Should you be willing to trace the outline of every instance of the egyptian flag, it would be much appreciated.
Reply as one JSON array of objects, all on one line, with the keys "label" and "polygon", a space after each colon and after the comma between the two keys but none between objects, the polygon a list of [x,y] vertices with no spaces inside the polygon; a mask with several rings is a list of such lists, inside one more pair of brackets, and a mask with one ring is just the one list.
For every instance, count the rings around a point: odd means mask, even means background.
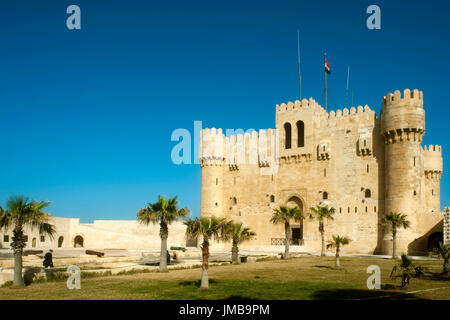
[{"label": "egyptian flag", "polygon": [[325,57],[325,72],[326,70],[327,74],[330,74],[331,72],[330,65],[326,59]]}]

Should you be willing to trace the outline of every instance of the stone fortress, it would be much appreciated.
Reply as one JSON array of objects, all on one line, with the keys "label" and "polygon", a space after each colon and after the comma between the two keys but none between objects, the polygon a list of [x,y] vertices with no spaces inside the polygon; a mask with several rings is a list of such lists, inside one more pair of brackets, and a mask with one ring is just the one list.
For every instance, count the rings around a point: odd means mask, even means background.
[{"label": "stone fortress", "polygon": [[[345,249],[345,253],[389,254],[392,247],[391,233],[382,226],[381,221],[385,213],[393,211],[407,214],[412,228],[399,231],[398,238],[399,251],[414,255],[426,254],[430,248],[443,238],[450,244],[450,208],[445,208],[445,215],[440,210],[440,181],[443,170],[441,146],[421,146],[425,128],[425,117],[422,92],[405,90],[403,95],[398,91],[383,98],[383,107],[379,118],[368,106],[327,112],[313,99],[276,105],[276,128],[237,135],[224,135],[221,129],[206,129],[201,132],[199,156],[202,170],[201,185],[201,216],[213,215],[243,222],[258,234],[255,238],[241,245],[242,249],[280,252],[284,243],[284,226],[269,223],[273,209],[281,205],[298,206],[308,215],[312,206],[324,203],[336,209],[335,220],[325,222],[326,241],[334,234],[346,235],[353,240]],[[78,218],[52,217],[51,223],[55,226],[56,234],[54,238],[39,235],[37,230],[25,230],[27,248],[50,249],[88,248],[107,249],[160,249],[159,225],[144,226],[135,220],[96,220],[91,223],[81,223]],[[321,249],[317,221],[306,219],[298,223],[292,222],[292,251],[317,252]],[[184,223],[180,221],[169,226],[168,246],[193,247],[200,243],[194,239],[186,240]],[[12,240],[12,230],[0,230],[0,249],[9,251]],[[231,244],[215,244],[212,249],[229,251]]]},{"label": "stone fortress", "polygon": [[[425,114],[422,91],[405,89],[403,94],[399,91],[387,94],[382,101],[382,109],[379,116],[367,106],[328,112],[312,99],[285,103],[276,106],[276,128],[235,135],[224,134],[221,129],[204,129],[201,134],[199,157],[201,165],[201,216],[205,217],[213,215],[243,222],[258,234],[255,238],[243,244],[242,248],[259,250],[284,244],[284,225],[273,225],[270,221],[273,209],[282,205],[299,206],[308,217],[311,207],[324,203],[336,209],[334,221],[325,221],[325,235],[327,241],[335,234],[348,236],[352,241],[345,248],[346,253],[375,254],[392,254],[392,237],[390,232],[381,222],[386,213],[395,212],[406,214],[411,223],[410,229],[400,229],[398,233],[398,250],[412,255],[426,254],[438,241],[442,241],[444,229],[444,214],[440,209],[440,180],[444,169],[440,145],[422,146],[422,139],[425,133]],[[298,223],[292,222],[292,251],[319,251],[321,244],[317,221],[307,218]],[[445,230],[449,232],[447,219]]]}]

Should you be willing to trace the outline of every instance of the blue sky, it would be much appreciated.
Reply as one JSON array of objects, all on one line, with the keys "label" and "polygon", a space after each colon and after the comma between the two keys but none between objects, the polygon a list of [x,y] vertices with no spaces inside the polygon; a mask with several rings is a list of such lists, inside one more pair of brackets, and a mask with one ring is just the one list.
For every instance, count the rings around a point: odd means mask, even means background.
[{"label": "blue sky", "polygon": [[[301,48],[303,95],[314,98],[323,104],[323,54],[326,50],[332,70],[329,82],[328,102],[331,109],[344,108],[347,65],[351,67],[350,88],[354,89],[354,105],[367,104],[379,113],[383,94],[406,88],[423,90],[426,112],[426,134],[423,143],[443,145],[444,171],[450,159],[448,136],[449,50],[450,26],[447,21],[450,3],[446,1],[381,1],[210,1],[60,0],[24,1],[1,1],[0,8],[0,134],[1,139],[0,174],[0,205],[12,194],[24,194],[35,199],[53,201],[49,211],[56,216],[80,217],[85,223],[96,219],[135,219],[137,210],[157,198],[157,194],[178,195],[182,204],[191,208],[193,215],[199,215],[200,197],[200,169],[198,165],[173,165],[170,155],[175,143],[170,140],[172,131],[178,128],[193,130],[193,122],[200,119],[205,127],[256,129],[274,127],[275,104],[295,100],[298,94],[297,53],[297,28],[301,33]],[[373,3],[381,7],[381,30],[367,30],[365,9]],[[81,30],[67,30],[66,25],[66,8],[73,3],[81,7]],[[450,181],[444,172],[441,185],[441,205],[449,205]]]}]

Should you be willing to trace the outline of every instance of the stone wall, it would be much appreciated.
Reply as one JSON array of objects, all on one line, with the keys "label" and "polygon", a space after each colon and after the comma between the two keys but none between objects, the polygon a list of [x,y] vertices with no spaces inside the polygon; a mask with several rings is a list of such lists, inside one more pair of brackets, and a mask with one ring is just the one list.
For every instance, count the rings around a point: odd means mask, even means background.
[{"label": "stone wall", "polygon": [[[134,220],[96,220],[91,224],[81,224],[79,219],[71,218],[67,218],[53,217],[50,223],[55,226],[56,233],[53,239],[46,235],[42,240],[37,230],[25,229],[25,233],[28,237],[26,249],[37,248],[47,249],[60,247],[65,248],[75,248],[75,238],[80,236],[83,240],[83,247],[89,248],[108,249],[155,249],[160,248],[161,241],[159,235],[159,225],[143,225]],[[185,225],[181,222],[175,222],[169,226],[169,230],[168,247],[173,246],[186,246],[185,231]],[[12,230],[0,231],[0,240],[1,248],[10,248],[10,244],[12,240]],[[61,236],[63,238],[62,245],[57,244]],[[5,235],[9,237],[9,241],[5,243],[4,238]]]}]

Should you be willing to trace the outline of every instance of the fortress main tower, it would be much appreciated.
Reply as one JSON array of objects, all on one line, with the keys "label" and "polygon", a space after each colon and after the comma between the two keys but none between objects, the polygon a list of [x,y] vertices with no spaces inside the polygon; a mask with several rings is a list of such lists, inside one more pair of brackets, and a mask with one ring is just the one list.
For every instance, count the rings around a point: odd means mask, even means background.
[{"label": "fortress main tower", "polygon": [[[440,146],[422,146],[422,140],[425,133],[425,114],[422,91],[405,89],[402,95],[398,90],[383,97],[380,118],[367,106],[326,112],[314,99],[291,102],[276,106],[276,128],[226,136],[221,129],[206,129],[201,132],[200,161],[202,169],[201,216],[219,216],[243,222],[257,233],[257,237],[243,245],[250,248],[261,249],[276,248],[284,243],[284,227],[269,223],[273,210],[281,205],[298,206],[308,215],[310,207],[325,203],[336,209],[335,220],[326,223],[326,236],[329,240],[333,234],[345,235],[353,240],[348,247],[348,252],[389,254],[392,249],[392,239],[390,231],[381,223],[386,213],[395,212],[406,214],[412,228],[398,231],[398,251],[413,254],[424,254],[443,237],[443,214],[440,210],[440,181],[443,170]],[[320,238],[315,221],[307,220],[292,224],[293,248],[300,250],[319,250]]]}]

